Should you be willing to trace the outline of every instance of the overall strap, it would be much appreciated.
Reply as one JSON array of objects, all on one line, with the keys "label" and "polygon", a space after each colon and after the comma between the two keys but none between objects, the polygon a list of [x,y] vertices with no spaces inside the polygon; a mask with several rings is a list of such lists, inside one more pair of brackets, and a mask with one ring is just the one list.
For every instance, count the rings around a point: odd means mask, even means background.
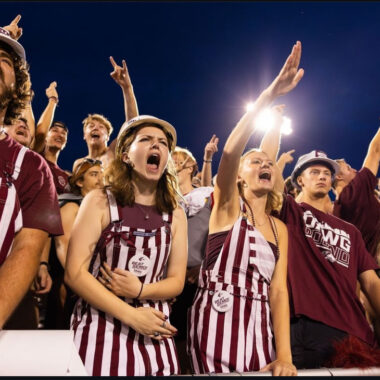
[{"label": "overall strap", "polygon": [[111,191],[107,187],[106,192],[108,198],[110,211],[110,222],[112,223],[121,220],[120,215],[119,209],[115,198]]}]

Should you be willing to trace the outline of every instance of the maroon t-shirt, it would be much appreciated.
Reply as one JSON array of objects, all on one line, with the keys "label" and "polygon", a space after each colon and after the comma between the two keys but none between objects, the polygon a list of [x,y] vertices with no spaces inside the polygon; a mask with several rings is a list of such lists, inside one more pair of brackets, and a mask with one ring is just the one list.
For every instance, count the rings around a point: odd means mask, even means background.
[{"label": "maroon t-shirt", "polygon": [[50,169],[53,176],[53,178],[56,190],[58,195],[65,193],[70,193],[71,190],[69,182],[69,175],[57,165],[55,163],[51,162],[45,158],[46,161]]},{"label": "maroon t-shirt", "polygon": [[374,193],[377,183],[377,179],[368,168],[362,168],[356,175],[354,179],[344,188],[338,198],[335,202],[333,211],[334,215],[355,225],[361,233],[367,249],[373,257],[376,257],[376,252],[377,246],[380,240],[380,203],[377,199]]},{"label": "maroon t-shirt", "polygon": [[356,285],[359,274],[367,270],[378,268],[376,262],[367,251],[360,233],[355,226],[331,215],[322,212],[305,203],[298,204],[290,195],[284,197],[284,201],[280,217],[287,226],[289,235],[288,260],[288,280],[291,316],[303,315],[332,327],[342,330],[363,340],[372,345],[375,341],[375,337],[365,317],[364,310],[356,294]]},{"label": "maroon t-shirt", "polygon": [[[51,172],[44,159],[38,154],[29,149],[25,154],[21,167],[20,173],[17,179],[14,183],[21,206],[23,223],[23,227],[28,228],[44,230],[51,235],[59,235],[63,234],[60,213],[57,196]],[[12,155],[18,143],[7,135],[6,139],[0,140],[0,162],[5,162]]]}]

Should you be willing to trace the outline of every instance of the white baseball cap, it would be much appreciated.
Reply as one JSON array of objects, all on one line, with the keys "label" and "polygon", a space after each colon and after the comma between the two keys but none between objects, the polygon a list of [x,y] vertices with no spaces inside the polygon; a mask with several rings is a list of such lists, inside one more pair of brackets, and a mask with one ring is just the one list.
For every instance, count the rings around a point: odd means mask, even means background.
[{"label": "white baseball cap", "polygon": [[294,186],[299,190],[301,189],[297,182],[297,177],[308,167],[314,164],[319,164],[323,165],[327,167],[331,170],[332,176],[332,181],[335,175],[340,169],[339,164],[335,161],[328,158],[326,154],[322,151],[314,150],[306,154],[299,157],[294,169],[291,175],[291,180]]}]

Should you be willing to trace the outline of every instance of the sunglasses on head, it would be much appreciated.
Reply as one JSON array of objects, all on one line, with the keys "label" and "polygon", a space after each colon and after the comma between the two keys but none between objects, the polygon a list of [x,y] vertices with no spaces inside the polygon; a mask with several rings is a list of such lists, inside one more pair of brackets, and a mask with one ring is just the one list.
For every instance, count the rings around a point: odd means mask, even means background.
[{"label": "sunglasses on head", "polygon": [[78,166],[75,171],[75,173],[78,173],[81,168],[82,167],[84,163],[90,163],[92,166],[99,165],[101,166],[102,165],[102,161],[97,159],[96,160],[91,158],[84,158],[80,164]]}]

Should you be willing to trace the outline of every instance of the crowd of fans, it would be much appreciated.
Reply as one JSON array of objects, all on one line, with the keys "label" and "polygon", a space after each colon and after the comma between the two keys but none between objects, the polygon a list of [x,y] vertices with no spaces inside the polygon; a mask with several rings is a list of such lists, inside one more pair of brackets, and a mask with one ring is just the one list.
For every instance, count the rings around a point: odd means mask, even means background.
[{"label": "crowd of fans", "polygon": [[[108,146],[113,127],[105,116],[94,113],[83,119],[83,134],[89,154],[74,161],[71,172],[59,167],[58,160],[70,137],[66,124],[53,118],[59,97],[56,81],[46,89],[47,105],[36,124],[32,108],[33,93],[24,49],[18,41],[22,34],[18,16],[0,31],[0,325],[4,329],[73,329],[76,347],[89,375],[159,375],[270,371],[275,375],[295,375],[300,368],[376,366],[380,364],[380,281],[378,277],[380,258],[380,203],[377,175],[380,157],[380,129],[375,133],[361,169],[357,172],[343,159],[332,159],[318,149],[298,157],[290,178],[283,180],[282,173],[285,166],[293,161],[294,150],[279,154],[284,106],[273,106],[274,126],[265,133],[259,148],[245,151],[248,141],[255,130],[257,116],[278,98],[292,91],[302,79],[304,72],[300,67],[301,43],[297,41],[279,73],[232,130],[223,148],[217,175],[212,177],[212,162],[220,141],[214,134],[205,146],[202,168],[189,149],[177,147],[177,133],[171,123],[153,116],[140,114],[125,60],[120,67],[111,56],[112,77],[122,90],[126,120]],[[334,202],[328,195],[332,188],[335,196]]]}]

